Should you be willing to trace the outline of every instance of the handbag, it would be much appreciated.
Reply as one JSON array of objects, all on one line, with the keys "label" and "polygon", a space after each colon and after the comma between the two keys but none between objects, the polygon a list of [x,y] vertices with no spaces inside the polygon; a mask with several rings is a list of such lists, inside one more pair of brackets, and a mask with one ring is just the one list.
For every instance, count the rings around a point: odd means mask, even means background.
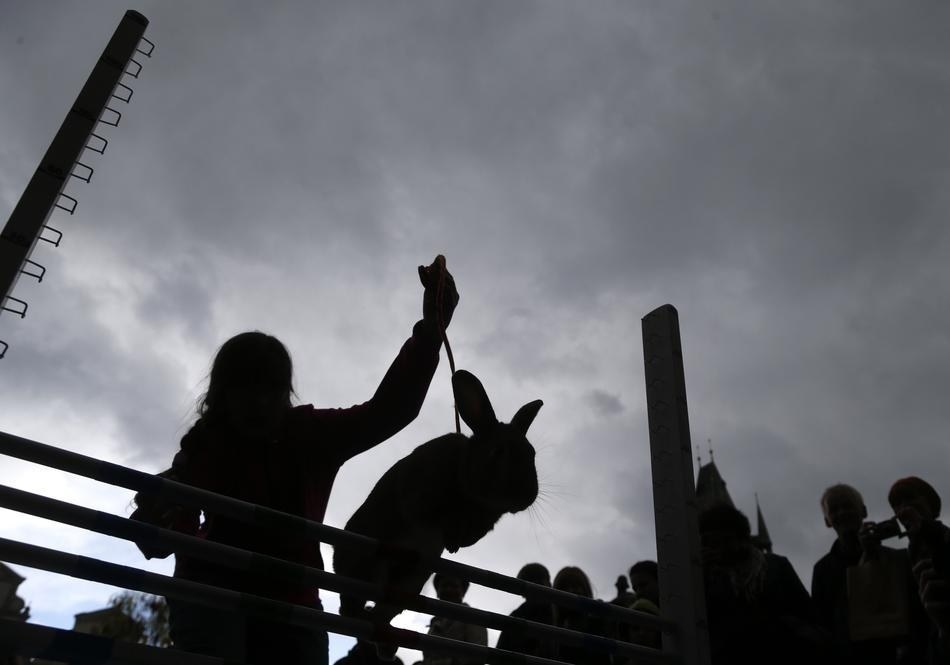
[{"label": "handbag", "polygon": [[858,564],[847,569],[847,586],[849,633],[851,641],[907,637],[910,631],[909,602],[909,561],[902,551],[882,548],[878,556],[871,558],[863,557]]}]

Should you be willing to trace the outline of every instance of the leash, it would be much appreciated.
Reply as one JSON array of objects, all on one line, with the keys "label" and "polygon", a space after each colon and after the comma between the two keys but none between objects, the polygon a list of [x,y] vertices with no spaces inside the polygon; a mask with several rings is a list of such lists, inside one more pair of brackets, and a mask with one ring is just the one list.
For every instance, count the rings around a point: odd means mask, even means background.
[{"label": "leash", "polygon": [[[440,271],[436,294],[437,306],[437,316],[439,331],[447,353],[451,374],[454,376],[456,370],[453,353],[447,336],[445,323],[443,317],[443,307],[445,291],[446,272],[445,257],[439,254],[436,260],[439,266]],[[456,433],[461,434],[459,414],[457,404],[453,401],[454,416],[456,429]]]}]

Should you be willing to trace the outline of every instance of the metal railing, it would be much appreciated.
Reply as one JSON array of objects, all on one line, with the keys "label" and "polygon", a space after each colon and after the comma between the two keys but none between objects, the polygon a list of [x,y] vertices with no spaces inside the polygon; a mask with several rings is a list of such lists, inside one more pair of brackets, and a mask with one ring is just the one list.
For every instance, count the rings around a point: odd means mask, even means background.
[{"label": "metal railing", "polygon": [[[677,365],[678,334],[673,307],[667,305],[644,318],[644,345],[648,365],[647,394],[650,405],[651,455],[654,480],[662,618],[531,583],[480,568],[394,547],[364,536],[24,438],[0,431],[0,454],[13,457],[207,511],[251,524],[371,553],[375,557],[396,557],[444,574],[535,600],[567,607],[599,618],[661,631],[664,647],[657,649],[525,620],[421,596],[407,596],[395,590],[252,552],[9,487],[0,485],[0,507],[134,542],[155,545],[220,565],[280,580],[377,601],[395,602],[406,609],[533,636],[645,663],[681,663],[685,665],[709,665],[701,580],[690,567],[685,579],[675,579],[682,567],[698,562],[698,545],[691,477],[685,482],[683,452],[692,473],[687,423],[685,448],[682,443],[685,392],[678,408],[666,408],[659,392],[668,384],[682,390],[681,353],[678,382],[662,378]],[[556,665],[556,661],[433,636],[221,588],[11,540],[0,537],[0,560],[97,582],[302,626],[319,625],[334,633],[416,649],[431,648],[446,653],[472,656],[489,663],[522,663],[526,665]],[[70,631],[6,621],[0,624],[0,643],[22,655],[42,656],[51,649],[46,642],[86,644],[98,660],[73,653],[71,662],[104,662],[103,653],[115,653],[115,662],[170,663],[216,663],[225,661],[204,657],[182,660],[182,652],[170,650],[93,642]],[[663,331],[676,333],[676,344],[663,343]],[[670,550],[670,542],[686,544],[683,554]],[[673,417],[681,424],[673,429],[663,419]]]}]

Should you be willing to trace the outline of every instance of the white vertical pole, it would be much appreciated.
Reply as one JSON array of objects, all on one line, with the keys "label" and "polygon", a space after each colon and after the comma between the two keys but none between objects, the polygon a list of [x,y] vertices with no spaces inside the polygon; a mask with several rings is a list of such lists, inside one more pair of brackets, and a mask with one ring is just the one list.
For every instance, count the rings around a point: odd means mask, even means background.
[{"label": "white vertical pole", "polygon": [[677,310],[667,303],[642,318],[646,389],[652,470],[661,615],[677,623],[677,633],[663,635],[663,651],[677,656],[684,665],[709,665],[710,659],[695,491],[681,342]]}]

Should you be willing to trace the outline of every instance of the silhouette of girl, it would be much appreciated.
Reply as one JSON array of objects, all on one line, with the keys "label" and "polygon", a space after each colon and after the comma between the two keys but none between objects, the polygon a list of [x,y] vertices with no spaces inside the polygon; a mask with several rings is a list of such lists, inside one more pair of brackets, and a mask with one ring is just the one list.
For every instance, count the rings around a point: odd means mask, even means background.
[{"label": "silhouette of girl", "polygon": [[[554,617],[557,626],[599,636],[605,636],[605,627],[603,621],[578,610],[561,606],[555,606]],[[553,584],[554,589],[593,599],[593,591],[588,577],[581,568],[568,566],[561,569],[555,577]],[[558,644],[555,659],[576,665],[610,665],[610,656],[605,652],[564,644]]]},{"label": "silhouette of girl", "polygon": [[[292,406],[292,362],[282,342],[262,332],[244,332],[224,342],[213,361],[208,389],[198,407],[199,419],[182,439],[171,468],[160,475],[210,491],[322,522],[335,476],[344,462],[394,435],[417,417],[438,362],[441,343],[440,326],[448,326],[459,298],[454,283],[441,256],[430,266],[418,268],[424,288],[423,317],[415,326],[372,398],[363,404],[341,409],[319,409],[309,405]],[[169,598],[172,638],[178,649],[254,664],[287,663],[327,664],[327,632],[321,628],[305,628],[214,609]],[[296,534],[251,525],[206,511],[193,508],[160,503],[154,496],[138,494],[134,518],[217,542],[323,569],[319,543]],[[175,577],[321,609],[317,589],[277,581],[262,574],[244,572],[185,556],[176,556]],[[173,552],[140,546],[146,557],[166,557]]]}]

